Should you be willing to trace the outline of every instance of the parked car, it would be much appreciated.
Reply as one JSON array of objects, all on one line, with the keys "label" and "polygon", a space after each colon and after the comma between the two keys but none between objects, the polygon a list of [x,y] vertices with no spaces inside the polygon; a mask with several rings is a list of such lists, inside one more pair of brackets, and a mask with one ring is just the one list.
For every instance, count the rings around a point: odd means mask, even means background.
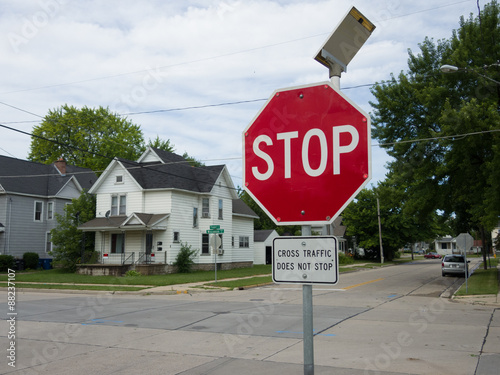
[{"label": "parked car", "polygon": [[424,258],[433,259],[441,259],[441,255],[435,252],[431,252],[429,253],[424,255]]},{"label": "parked car", "polygon": [[[442,261],[442,276],[452,275],[461,276],[465,276],[465,271],[467,268],[467,275],[468,273],[468,266],[465,262],[465,257],[462,255],[450,254],[452,255],[445,255]],[[469,263],[471,261],[466,262]]]}]

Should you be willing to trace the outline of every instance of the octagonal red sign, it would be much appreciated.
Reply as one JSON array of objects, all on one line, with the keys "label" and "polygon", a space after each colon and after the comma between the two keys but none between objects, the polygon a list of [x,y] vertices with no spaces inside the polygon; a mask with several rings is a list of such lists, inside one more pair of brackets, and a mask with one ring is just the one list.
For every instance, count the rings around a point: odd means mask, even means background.
[{"label": "octagonal red sign", "polygon": [[275,91],[243,133],[244,184],[245,189],[266,213],[279,225],[306,225],[331,223],[369,181],[371,176],[370,118],[364,112],[340,92],[334,89],[329,81],[321,84],[309,85]]}]

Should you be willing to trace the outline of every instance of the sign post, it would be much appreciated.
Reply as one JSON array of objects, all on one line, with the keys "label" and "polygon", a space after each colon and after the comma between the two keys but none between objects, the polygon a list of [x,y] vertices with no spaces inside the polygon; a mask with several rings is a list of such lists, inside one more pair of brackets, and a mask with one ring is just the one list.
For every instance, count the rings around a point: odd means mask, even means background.
[{"label": "sign post", "polygon": [[205,230],[207,234],[213,234],[210,241],[210,246],[211,246],[214,257],[215,282],[217,282],[217,256],[218,250],[222,243],[220,238],[218,234],[223,233],[224,233],[224,229],[220,229],[220,225],[211,225],[209,230]]},{"label": "sign post", "polygon": [[295,237],[276,237],[273,242],[273,266],[272,273],[273,281],[277,283],[298,283],[303,284],[303,340],[304,362],[304,374],[314,374],[313,315],[312,284],[337,284],[339,272],[338,263],[338,252],[337,239],[332,236],[311,236],[311,226],[302,226],[302,232],[307,236]]},{"label": "sign post", "polygon": [[304,375],[314,375],[313,322],[312,283],[335,284],[338,280],[337,242],[334,237],[311,237],[311,225],[331,225],[341,212],[368,183],[371,177],[371,128],[369,116],[340,92],[340,75],[376,27],[353,6],[314,57],[329,69],[331,82],[275,91],[243,133],[243,181],[246,191],[277,225],[302,225],[302,237],[275,239],[273,243],[273,280],[278,283],[303,283]]}]

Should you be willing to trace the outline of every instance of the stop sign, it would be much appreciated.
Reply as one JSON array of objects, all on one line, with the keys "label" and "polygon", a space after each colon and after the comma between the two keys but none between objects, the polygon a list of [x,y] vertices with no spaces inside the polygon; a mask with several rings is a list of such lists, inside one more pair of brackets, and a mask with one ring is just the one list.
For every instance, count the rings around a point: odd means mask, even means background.
[{"label": "stop sign", "polygon": [[321,84],[309,85],[275,91],[243,133],[243,153],[244,165],[243,178],[245,189],[266,213],[279,225],[306,225],[331,223],[371,178],[370,118],[365,113],[340,92],[334,89],[329,81]]}]

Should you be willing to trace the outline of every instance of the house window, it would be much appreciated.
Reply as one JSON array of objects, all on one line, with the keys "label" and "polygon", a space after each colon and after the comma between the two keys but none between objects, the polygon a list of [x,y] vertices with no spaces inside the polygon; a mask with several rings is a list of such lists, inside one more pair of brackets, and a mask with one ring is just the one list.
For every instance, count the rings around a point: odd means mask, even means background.
[{"label": "house window", "polygon": [[202,217],[205,218],[209,218],[210,216],[210,211],[209,198],[202,198]]},{"label": "house window", "polygon": [[123,182],[123,176],[121,175],[117,175],[115,181],[116,184],[122,184]]},{"label": "house window", "polygon": [[34,212],[34,221],[42,221],[43,206],[43,202],[39,201],[35,201]]},{"label": "house window", "polygon": [[208,255],[210,254],[209,247],[209,234],[202,234],[202,250],[201,255]]},{"label": "house window", "polygon": [[222,220],[223,218],[223,200],[221,199],[219,199],[218,204],[218,219]]},{"label": "house window", "polygon": [[52,250],[51,234],[52,233],[48,232],[46,234],[46,246],[45,251],[46,253],[50,253]]},{"label": "house window", "polygon": [[231,238],[231,245],[234,249],[235,244],[235,240],[233,235]]},{"label": "house window", "polygon": [[54,211],[53,213],[54,207],[54,202],[48,202],[47,207],[47,220],[51,220],[53,219]]},{"label": "house window", "polygon": [[239,236],[239,248],[249,248],[249,236]]},{"label": "house window", "polygon": [[174,231],[173,234],[173,242],[177,243],[180,242],[180,232],[176,231]]},{"label": "house window", "polygon": [[441,243],[441,249],[446,250],[448,248],[447,243],[443,243],[445,242]]},{"label": "house window", "polygon": [[199,208],[195,207],[193,209],[193,227],[198,227],[198,209]]},{"label": "house window", "polygon": [[125,238],[125,234],[123,233],[115,233],[111,235],[111,253],[122,253],[124,252]]},{"label": "house window", "polygon": [[126,215],[126,195],[113,195],[111,199],[111,216],[124,215]]}]

